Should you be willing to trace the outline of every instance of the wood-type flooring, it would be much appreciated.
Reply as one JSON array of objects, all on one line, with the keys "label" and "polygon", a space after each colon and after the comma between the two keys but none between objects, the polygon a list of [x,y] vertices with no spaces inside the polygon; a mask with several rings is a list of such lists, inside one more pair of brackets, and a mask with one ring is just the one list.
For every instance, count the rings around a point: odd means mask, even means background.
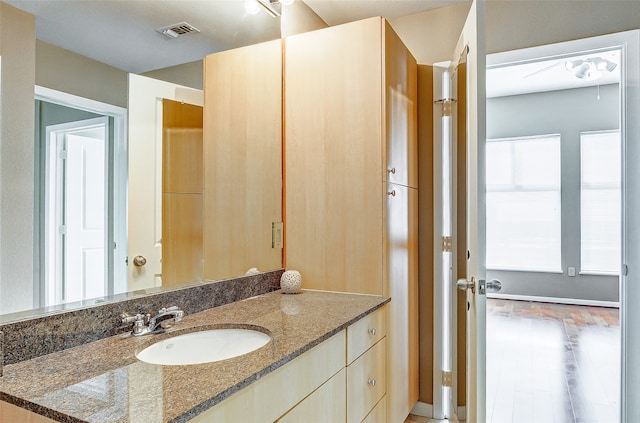
[{"label": "wood-type flooring", "polygon": [[[619,423],[620,387],[620,336],[619,309],[613,308],[493,299],[487,299],[487,423]],[[404,423],[427,422],[433,421],[423,417],[410,415]]]},{"label": "wood-type flooring", "polygon": [[619,310],[615,308],[569,305],[493,299],[487,300],[487,422],[495,423],[618,423],[620,398],[620,337]]}]

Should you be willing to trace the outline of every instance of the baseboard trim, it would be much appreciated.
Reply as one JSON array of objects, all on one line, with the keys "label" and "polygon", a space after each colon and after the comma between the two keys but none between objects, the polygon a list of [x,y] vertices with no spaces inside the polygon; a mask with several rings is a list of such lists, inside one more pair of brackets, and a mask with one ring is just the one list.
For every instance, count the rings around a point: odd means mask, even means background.
[{"label": "baseboard trim", "polygon": [[411,411],[411,414],[431,418],[433,417],[433,405],[418,401],[415,405]]},{"label": "baseboard trim", "polygon": [[518,295],[494,293],[487,294],[487,298],[502,299],[510,300],[529,301],[549,303],[554,303],[576,305],[594,306],[614,308],[620,308],[620,303],[611,301],[588,300],[582,299],[575,299],[556,297],[544,297],[538,296]]}]

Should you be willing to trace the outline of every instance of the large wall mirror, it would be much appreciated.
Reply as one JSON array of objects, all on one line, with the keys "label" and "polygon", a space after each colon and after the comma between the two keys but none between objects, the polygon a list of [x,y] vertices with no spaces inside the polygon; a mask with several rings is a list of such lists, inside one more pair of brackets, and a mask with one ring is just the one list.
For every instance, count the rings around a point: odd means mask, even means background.
[{"label": "large wall mirror", "polygon": [[[146,77],[130,74],[128,84],[128,105],[125,109],[40,87],[36,88],[34,129],[35,139],[34,178],[35,192],[34,280],[3,281],[20,301],[6,301],[0,311],[0,320],[5,322],[56,311],[89,306],[131,295],[137,295],[201,282],[242,276],[248,272],[264,272],[282,267],[282,246],[272,242],[272,233],[282,220],[281,139],[279,121],[273,143],[264,143],[264,134],[253,132],[252,139],[219,138],[203,140],[203,91]],[[216,248],[205,252],[205,217],[211,221],[226,229],[215,237]],[[205,186],[211,196],[217,186],[224,196],[206,204]],[[211,171],[215,167],[225,168],[225,178]],[[205,155],[205,142],[219,144]],[[251,178],[238,177],[233,171],[252,174]],[[230,228],[242,235],[239,243]],[[242,121],[234,112],[236,128]],[[260,183],[268,184],[268,196]],[[234,198],[250,199],[238,203]],[[271,100],[279,104],[280,96]]]}]

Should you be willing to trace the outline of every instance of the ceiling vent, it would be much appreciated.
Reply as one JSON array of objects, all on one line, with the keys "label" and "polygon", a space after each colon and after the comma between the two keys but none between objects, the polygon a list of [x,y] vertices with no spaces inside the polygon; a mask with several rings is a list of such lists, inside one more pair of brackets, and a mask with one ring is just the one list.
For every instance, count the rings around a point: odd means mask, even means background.
[{"label": "ceiling vent", "polygon": [[193,26],[185,22],[179,23],[156,29],[158,32],[170,38],[175,38],[191,33],[196,32],[200,32],[200,30]]}]

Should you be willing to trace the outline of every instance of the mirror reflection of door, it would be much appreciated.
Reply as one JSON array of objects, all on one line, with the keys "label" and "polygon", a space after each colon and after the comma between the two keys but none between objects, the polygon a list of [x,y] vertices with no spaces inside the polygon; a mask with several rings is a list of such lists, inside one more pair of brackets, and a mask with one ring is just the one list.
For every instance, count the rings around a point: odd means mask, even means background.
[{"label": "mirror reflection of door", "polygon": [[[108,237],[108,229],[106,213],[106,198],[108,174],[107,160],[109,133],[109,121],[107,117],[93,118],[45,126],[46,140],[44,169],[45,179],[44,193],[45,199],[44,215],[45,225],[45,268],[44,305],[48,306],[104,296],[109,293],[106,244]],[[72,110],[48,104],[49,108]],[[76,111],[74,113],[93,114]]]},{"label": "mirror reflection of door", "polygon": [[[132,291],[199,280],[197,274],[173,276],[165,283],[164,278],[163,257],[169,257],[163,250],[165,246],[163,199],[163,168],[167,159],[164,155],[163,136],[168,134],[170,140],[171,162],[176,161],[171,167],[173,174],[170,180],[183,181],[188,180],[194,168],[193,164],[186,164],[180,156],[172,153],[183,153],[187,150],[177,146],[187,139],[190,131],[175,123],[177,118],[166,119],[175,127],[167,131],[163,129],[164,100],[170,100],[186,106],[190,105],[203,109],[203,91],[141,76],[129,74],[129,98],[128,102],[129,120],[128,150],[129,156],[128,185],[128,291]],[[172,195],[167,205],[174,216],[184,212],[193,214],[196,203],[184,201],[176,201],[177,195]],[[184,235],[181,229],[174,226],[170,232],[175,236],[179,234]],[[183,191],[184,185],[180,189],[182,194],[193,193],[192,186]],[[186,255],[190,252],[177,248],[178,253]],[[174,223],[186,223],[187,219],[183,221],[174,220]],[[203,266],[200,262],[197,270]]]}]

